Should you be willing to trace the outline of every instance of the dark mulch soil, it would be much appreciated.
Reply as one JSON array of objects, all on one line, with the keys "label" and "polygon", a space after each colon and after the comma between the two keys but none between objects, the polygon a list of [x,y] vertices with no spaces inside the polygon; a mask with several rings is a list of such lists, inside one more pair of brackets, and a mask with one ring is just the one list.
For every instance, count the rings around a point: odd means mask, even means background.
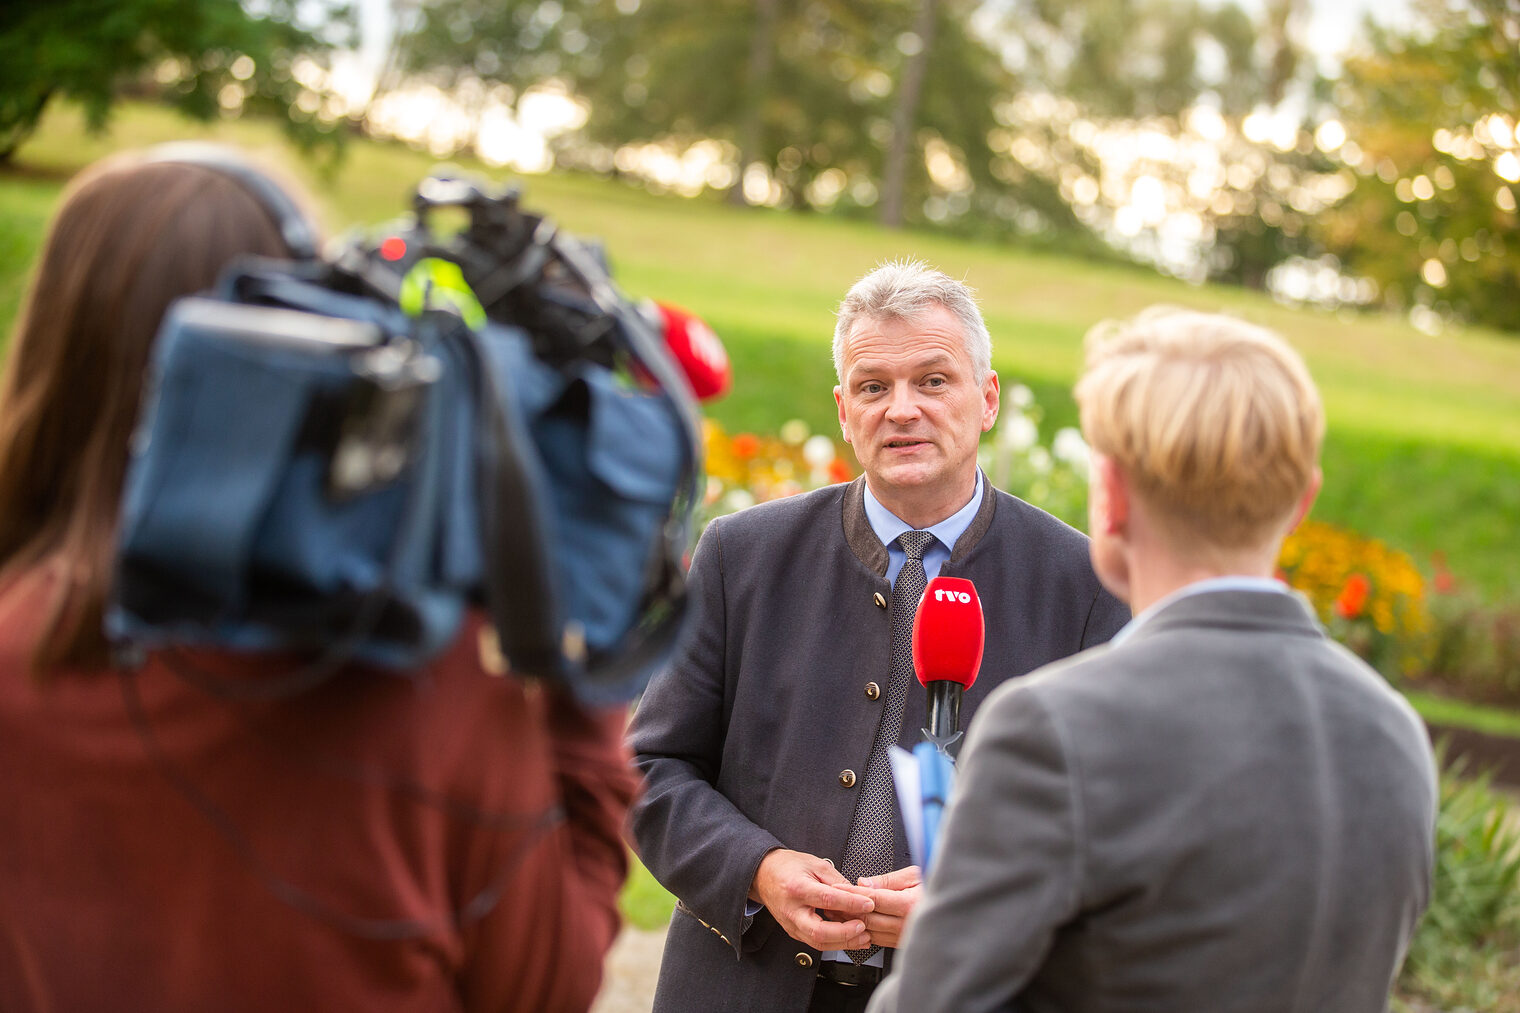
[{"label": "dark mulch soil", "polygon": [[1448,740],[1446,755],[1448,763],[1459,758],[1465,759],[1467,773],[1480,773],[1487,770],[1492,770],[1494,783],[1520,790],[1520,739],[1490,735],[1466,729],[1429,725],[1432,741]]}]

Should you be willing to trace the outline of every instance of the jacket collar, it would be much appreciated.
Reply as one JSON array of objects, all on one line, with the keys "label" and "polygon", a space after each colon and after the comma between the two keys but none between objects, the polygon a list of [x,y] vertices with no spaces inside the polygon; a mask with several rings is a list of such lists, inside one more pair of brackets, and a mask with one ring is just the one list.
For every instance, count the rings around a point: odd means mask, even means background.
[{"label": "jacket collar", "polygon": [[1125,643],[1137,642],[1162,633],[1200,627],[1232,629],[1324,638],[1325,633],[1307,600],[1297,592],[1288,594],[1242,590],[1219,590],[1184,596],[1165,606],[1149,618]]},{"label": "jacket collar", "polygon": [[[868,569],[884,578],[888,568],[888,552],[873,530],[865,512],[864,499],[866,478],[863,474],[847,486],[843,497],[842,516],[845,538],[851,550]],[[984,472],[982,476],[982,498],[980,507],[968,527],[957,540],[947,564],[955,564],[963,561],[989,529],[995,512],[995,490]]]}]

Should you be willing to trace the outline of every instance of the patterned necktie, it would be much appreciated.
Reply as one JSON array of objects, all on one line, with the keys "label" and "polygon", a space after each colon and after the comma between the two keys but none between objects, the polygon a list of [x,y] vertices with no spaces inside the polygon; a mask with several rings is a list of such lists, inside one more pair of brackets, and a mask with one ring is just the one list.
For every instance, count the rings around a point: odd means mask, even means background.
[{"label": "patterned necktie", "polygon": [[[936,537],[928,531],[909,530],[897,538],[907,557],[897,576],[891,595],[891,651],[889,685],[878,730],[872,745],[840,867],[841,874],[854,883],[862,876],[880,875],[892,871],[895,859],[896,795],[888,750],[898,742],[908,689],[915,680],[911,647],[912,628],[917,606],[927,582],[921,556]],[[857,965],[881,950],[879,945],[845,952]]]}]

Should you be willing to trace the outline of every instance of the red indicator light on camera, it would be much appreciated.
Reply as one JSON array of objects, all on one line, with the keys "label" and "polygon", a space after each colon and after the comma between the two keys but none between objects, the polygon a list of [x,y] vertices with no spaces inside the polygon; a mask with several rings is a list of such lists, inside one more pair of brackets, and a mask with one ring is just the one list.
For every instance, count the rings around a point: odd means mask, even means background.
[{"label": "red indicator light on camera", "polygon": [[390,261],[398,261],[406,255],[407,249],[406,241],[400,237],[393,236],[386,239],[380,244],[379,251],[383,259]]}]

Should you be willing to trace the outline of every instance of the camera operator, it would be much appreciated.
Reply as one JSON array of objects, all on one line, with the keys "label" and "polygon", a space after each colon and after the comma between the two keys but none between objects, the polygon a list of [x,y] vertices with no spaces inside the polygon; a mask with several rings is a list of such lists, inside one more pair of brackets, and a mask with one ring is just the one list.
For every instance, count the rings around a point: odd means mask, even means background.
[{"label": "camera operator", "polygon": [[0,771],[0,1009],[23,1010],[574,1010],[587,1008],[598,990],[603,956],[619,927],[615,899],[627,869],[619,831],[635,786],[621,745],[622,711],[588,712],[562,693],[494,673],[473,618],[450,648],[418,671],[398,675],[350,666],[315,690],[287,700],[234,702],[189,684],[186,668],[234,686],[292,670],[308,660],[197,649],[151,653],[132,670],[114,667],[101,624],[112,573],[118,507],[151,344],[168,304],[209,286],[237,254],[290,255],[271,212],[235,177],[208,166],[126,156],[92,166],[71,186],[53,223],[11,346],[0,396]]}]

